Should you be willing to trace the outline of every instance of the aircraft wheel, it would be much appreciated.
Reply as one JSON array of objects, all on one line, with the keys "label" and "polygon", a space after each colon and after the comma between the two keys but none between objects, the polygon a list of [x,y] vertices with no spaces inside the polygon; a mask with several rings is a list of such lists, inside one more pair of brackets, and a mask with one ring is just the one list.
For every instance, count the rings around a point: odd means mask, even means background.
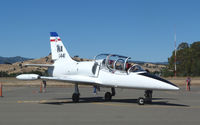
[{"label": "aircraft wheel", "polygon": [[74,102],[79,102],[79,98],[80,94],[78,93],[74,93],[72,96],[73,103]]},{"label": "aircraft wheel", "polygon": [[147,102],[145,103],[151,104],[153,102],[151,101],[153,100],[149,99],[145,101]]},{"label": "aircraft wheel", "polygon": [[139,105],[144,105],[145,101],[145,99],[141,97],[139,97],[137,101]]},{"label": "aircraft wheel", "polygon": [[105,101],[111,101],[112,97],[112,94],[110,92],[106,92],[105,95]]}]

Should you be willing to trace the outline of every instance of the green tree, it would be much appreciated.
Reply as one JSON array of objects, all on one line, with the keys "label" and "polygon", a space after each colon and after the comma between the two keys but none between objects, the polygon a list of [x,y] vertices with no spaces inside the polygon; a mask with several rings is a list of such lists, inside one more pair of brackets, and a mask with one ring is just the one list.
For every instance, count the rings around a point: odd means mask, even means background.
[{"label": "green tree", "polygon": [[[177,64],[177,75],[180,76],[200,76],[200,41],[196,41],[198,42],[195,42],[189,46],[189,44],[184,42],[178,45],[176,60]],[[175,71],[174,70],[175,61],[174,63],[175,57],[175,53],[173,50],[172,56],[168,59],[169,65],[169,70]]]},{"label": "green tree", "polygon": [[177,50],[181,50],[186,48],[190,48],[189,47],[188,43],[184,42],[181,43],[181,45],[180,43],[177,49]]}]

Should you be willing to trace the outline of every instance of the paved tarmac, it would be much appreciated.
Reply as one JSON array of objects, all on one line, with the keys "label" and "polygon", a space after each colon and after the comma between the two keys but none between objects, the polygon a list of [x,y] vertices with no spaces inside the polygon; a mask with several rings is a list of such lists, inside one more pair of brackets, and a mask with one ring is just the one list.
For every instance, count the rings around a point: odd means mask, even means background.
[{"label": "paved tarmac", "polygon": [[153,91],[153,103],[139,106],[136,101],[137,98],[143,96],[144,92],[139,90],[125,89],[117,89],[117,93],[111,102],[104,102],[103,99],[104,93],[108,89],[102,89],[102,91],[96,95],[92,94],[93,89],[88,87],[83,87],[79,88],[81,93],[81,98],[80,103],[72,103],[71,98],[74,88],[56,87],[48,87],[46,93],[39,93],[39,87],[4,87],[3,92],[4,97],[0,97],[0,125],[65,125],[63,124],[70,125],[124,125],[128,124],[132,125],[134,124],[139,125],[137,124],[145,125],[143,124],[154,125],[179,125],[196,125],[200,124],[200,86],[193,86],[191,92],[188,92],[182,87],[180,91]]}]

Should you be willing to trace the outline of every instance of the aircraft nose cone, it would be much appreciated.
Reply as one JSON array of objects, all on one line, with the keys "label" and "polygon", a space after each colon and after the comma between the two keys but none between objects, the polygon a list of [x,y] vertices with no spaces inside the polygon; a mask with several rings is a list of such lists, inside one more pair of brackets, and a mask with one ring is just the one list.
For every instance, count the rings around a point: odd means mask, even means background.
[{"label": "aircraft nose cone", "polygon": [[139,75],[142,75],[153,79],[157,81],[154,82],[158,81],[157,82],[160,86],[159,85],[159,89],[166,90],[179,90],[179,88],[174,84],[164,79],[152,74],[146,73],[142,73]]},{"label": "aircraft nose cone", "polygon": [[178,87],[174,87],[174,90],[179,90],[179,88]]},{"label": "aircraft nose cone", "polygon": [[179,88],[177,86],[172,83],[166,82],[168,83],[165,82],[166,85],[167,83],[167,88],[170,90],[179,90]]},{"label": "aircraft nose cone", "polygon": [[179,88],[177,87],[173,90],[179,90]]}]

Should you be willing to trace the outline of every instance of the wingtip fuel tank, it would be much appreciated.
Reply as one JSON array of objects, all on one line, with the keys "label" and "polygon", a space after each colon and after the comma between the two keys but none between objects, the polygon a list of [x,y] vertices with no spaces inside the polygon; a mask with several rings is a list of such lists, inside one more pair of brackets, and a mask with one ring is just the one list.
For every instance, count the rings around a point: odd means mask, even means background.
[{"label": "wingtip fuel tank", "polygon": [[22,75],[18,75],[16,78],[20,80],[36,80],[40,78],[40,76],[36,74],[20,74]]}]

